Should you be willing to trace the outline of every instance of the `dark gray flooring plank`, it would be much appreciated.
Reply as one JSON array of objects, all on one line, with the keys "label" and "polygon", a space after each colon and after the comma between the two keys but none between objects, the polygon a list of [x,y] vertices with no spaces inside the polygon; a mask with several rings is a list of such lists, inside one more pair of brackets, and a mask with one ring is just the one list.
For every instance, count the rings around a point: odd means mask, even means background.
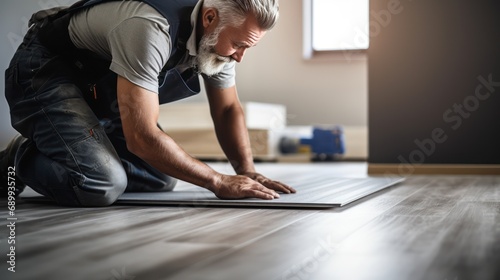
[{"label": "dark gray flooring plank", "polygon": [[442,223],[446,229],[441,243],[432,263],[423,278],[454,277],[460,279],[500,279],[500,273],[500,238],[500,190],[499,177],[484,176],[477,179],[473,186],[466,189],[466,194],[451,209],[449,214],[443,219]]},{"label": "dark gray flooring plank", "polygon": [[[227,220],[221,223],[214,224],[208,227],[200,228],[199,230],[188,232],[174,238],[166,238],[170,242],[191,242],[195,241],[201,243],[209,243],[226,244],[229,246],[237,246],[248,241],[267,234],[271,231],[299,220],[318,212],[309,210],[279,210],[275,211],[269,210],[252,211],[252,215],[247,215],[241,219]],[[236,230],[227,230],[229,229],[238,229]]]},{"label": "dark gray flooring plank", "polygon": [[[65,269],[71,268],[82,271],[83,275],[91,275],[103,265],[110,268],[119,256],[125,256],[121,262],[125,264],[127,259],[133,258],[132,252],[137,251],[139,255],[151,255],[151,248],[163,248],[163,255],[158,253],[157,262],[172,259],[171,252],[181,252],[180,256],[188,254],[192,260],[204,257],[205,252],[211,255],[213,251],[225,250],[224,245],[210,244],[167,243],[165,239],[182,235],[199,229],[206,225],[210,226],[224,221],[251,214],[250,210],[185,208],[121,207],[110,208],[94,208],[82,209],[77,215],[72,211],[66,214],[64,208],[57,209],[57,219],[50,219],[44,223],[37,223],[35,219],[23,220],[22,213],[16,214],[19,218],[17,226],[17,245],[18,265],[22,267],[30,267],[30,270],[23,270],[16,277],[26,276],[28,280],[35,271],[41,275],[45,275],[51,279],[56,279],[62,275],[67,276]],[[49,264],[42,260],[50,260]],[[32,231],[36,226],[39,230]],[[187,248],[184,254],[182,248]]]},{"label": "dark gray flooring plank", "polygon": [[[325,265],[312,277],[316,279],[326,279],[330,277],[340,277],[350,274],[351,279],[496,279],[497,268],[491,264],[493,260],[498,260],[498,251],[490,248],[499,237],[499,233],[494,222],[498,217],[498,203],[466,202],[472,198],[466,195],[480,183],[481,178],[467,178],[448,177],[436,179],[424,188],[368,224],[347,239],[338,247],[335,255],[329,261],[330,265],[336,264],[335,268]],[[351,273],[354,266],[368,268],[356,274]],[[468,261],[469,267],[463,266],[463,259]],[[484,215],[495,218],[484,219]]]}]

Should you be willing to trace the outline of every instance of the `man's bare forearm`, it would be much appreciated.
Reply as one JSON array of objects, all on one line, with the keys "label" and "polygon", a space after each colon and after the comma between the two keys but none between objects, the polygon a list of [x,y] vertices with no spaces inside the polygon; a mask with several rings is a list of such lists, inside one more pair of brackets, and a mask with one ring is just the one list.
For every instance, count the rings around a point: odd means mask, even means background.
[{"label": "man's bare forearm", "polygon": [[237,95],[236,87],[222,88],[216,88],[207,83],[205,83],[210,106],[211,114],[215,128],[216,134],[220,145],[226,156],[231,163],[233,167],[238,174],[243,174],[256,171],[253,162],[253,157],[243,111]]},{"label": "man's bare forearm", "polygon": [[136,147],[133,151],[135,154],[160,171],[171,176],[179,179],[208,189],[214,191],[220,180],[221,174],[217,172],[205,164],[189,155],[169,136],[159,129],[151,132],[143,131],[135,143]]},{"label": "man's bare forearm", "polygon": [[221,147],[237,174],[244,174],[250,172],[255,172],[251,147],[247,128],[245,122],[245,118],[241,106],[231,106],[219,115],[214,121],[217,137]]}]

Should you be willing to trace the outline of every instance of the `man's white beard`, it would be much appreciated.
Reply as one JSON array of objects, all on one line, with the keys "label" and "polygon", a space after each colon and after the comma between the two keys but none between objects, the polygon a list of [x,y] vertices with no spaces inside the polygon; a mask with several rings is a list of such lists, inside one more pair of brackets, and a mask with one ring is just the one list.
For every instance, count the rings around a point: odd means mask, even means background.
[{"label": "man's white beard", "polygon": [[232,58],[220,56],[215,52],[215,46],[218,41],[218,37],[222,29],[223,28],[217,28],[213,33],[208,35],[204,35],[201,39],[199,44],[198,53],[196,57],[196,63],[199,71],[207,76],[211,76],[216,74],[222,71],[226,63],[232,62]]}]

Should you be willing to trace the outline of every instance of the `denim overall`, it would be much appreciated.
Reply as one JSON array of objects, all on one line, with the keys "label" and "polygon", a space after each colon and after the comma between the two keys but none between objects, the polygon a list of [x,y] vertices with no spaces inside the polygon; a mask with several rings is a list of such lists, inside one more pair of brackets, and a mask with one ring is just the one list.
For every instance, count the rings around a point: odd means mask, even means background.
[{"label": "denim overall", "polygon": [[[67,31],[67,23],[72,12],[101,3],[107,0],[80,1],[70,8],[51,16],[33,16],[34,22],[15,54],[6,72],[5,92],[10,108],[12,126],[27,139],[21,146],[16,156],[17,176],[28,186],[59,204],[69,206],[105,206],[113,203],[123,192],[168,191],[174,188],[176,180],[160,172],[127,150],[116,98],[116,75],[109,70],[109,62],[98,59],[89,52],[79,51],[72,47]],[[190,15],[197,1],[193,0],[181,1],[143,0],[164,15],[171,25],[172,55],[160,75],[159,94],[160,103],[170,102],[199,93],[198,74],[192,69],[180,74],[175,67],[179,59],[186,53],[185,44],[191,32]],[[52,26],[65,18],[61,14],[66,16],[66,23]],[[47,38],[47,34],[54,34],[54,40]],[[57,34],[58,29],[63,30],[63,34]]]}]

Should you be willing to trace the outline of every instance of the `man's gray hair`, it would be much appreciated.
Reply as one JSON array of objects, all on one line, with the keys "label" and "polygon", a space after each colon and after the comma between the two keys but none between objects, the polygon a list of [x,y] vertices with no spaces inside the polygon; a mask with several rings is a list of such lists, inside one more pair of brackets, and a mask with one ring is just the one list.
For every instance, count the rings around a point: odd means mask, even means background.
[{"label": "man's gray hair", "polygon": [[218,11],[222,26],[231,25],[237,26],[241,25],[248,15],[254,15],[260,28],[264,30],[269,30],[275,26],[279,16],[279,9],[278,0],[204,0],[203,6],[217,9]]}]

